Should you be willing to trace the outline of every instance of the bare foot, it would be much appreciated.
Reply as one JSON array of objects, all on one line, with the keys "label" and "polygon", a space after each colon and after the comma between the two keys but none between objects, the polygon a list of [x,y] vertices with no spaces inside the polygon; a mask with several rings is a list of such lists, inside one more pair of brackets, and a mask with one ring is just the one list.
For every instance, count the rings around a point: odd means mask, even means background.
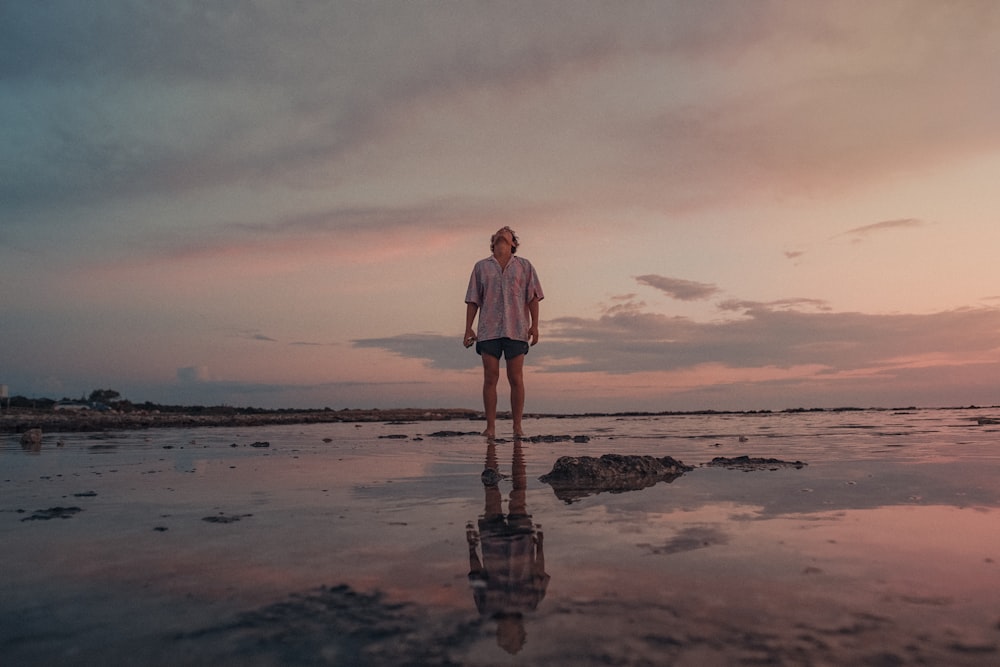
[{"label": "bare foot", "polygon": [[515,439],[525,439],[526,437],[524,433],[520,431],[515,431],[513,435]]},{"label": "bare foot", "polygon": [[495,433],[488,429],[486,430],[484,430],[484,431],[481,435],[491,440],[495,439]]}]

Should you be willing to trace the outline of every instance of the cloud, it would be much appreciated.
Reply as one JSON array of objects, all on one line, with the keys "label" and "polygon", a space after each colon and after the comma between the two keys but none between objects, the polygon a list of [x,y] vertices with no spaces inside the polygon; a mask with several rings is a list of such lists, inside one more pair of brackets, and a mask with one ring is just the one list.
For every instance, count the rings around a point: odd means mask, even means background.
[{"label": "cloud", "polygon": [[311,384],[250,382],[212,380],[208,376],[206,367],[178,368],[178,378],[182,384],[182,392],[179,397],[177,391],[163,385],[140,385],[129,388],[128,395],[163,404],[259,406],[263,403],[272,408],[319,409],[330,406],[353,407],[389,407],[398,405],[393,397],[400,394],[424,398],[412,401],[413,405],[430,405],[435,401],[427,399],[428,382],[418,380],[382,382],[374,381],[340,381]]},{"label": "cloud", "polygon": [[[824,311],[810,312],[797,307],[823,308],[824,303],[814,300],[788,300],[769,304],[747,301],[726,303],[726,309],[742,311],[742,317],[716,322],[698,322],[689,318],[663,315],[636,308],[616,308],[597,318],[561,317],[544,323],[542,343],[531,350],[535,364],[548,373],[595,372],[619,375],[688,370],[709,365],[731,369],[775,369],[810,368],[812,374],[832,379],[875,374],[891,374],[906,368],[935,367],[944,368],[989,361],[997,357],[1000,308],[968,308],[929,314],[872,314]],[[454,338],[431,334],[410,335],[353,341],[356,346],[382,349],[405,357],[423,359],[436,368],[468,368]]]},{"label": "cloud", "polygon": [[603,25],[606,13],[597,6],[568,18],[559,6],[531,8],[535,19],[527,22],[505,8],[453,6],[442,12],[426,6],[370,3],[301,6],[293,13],[271,6],[127,5],[93,2],[86,9],[26,4],[6,12],[0,31],[0,77],[9,87],[0,89],[0,118],[17,139],[18,169],[0,172],[0,197],[8,206],[98,200],[129,195],[188,192],[211,187],[283,183],[331,185],[353,175],[353,152],[405,131],[418,107],[489,89],[512,92],[550,82],[564,72],[602,59],[623,41]]},{"label": "cloud", "polygon": [[204,383],[211,381],[211,375],[207,366],[201,365],[197,366],[190,366],[177,369],[177,378],[180,382],[185,384]]},{"label": "cloud", "polygon": [[830,311],[831,309],[825,300],[799,297],[800,298],[789,298],[763,302],[733,299],[723,301],[718,304],[719,309],[725,311],[750,311],[760,309],[784,310],[793,309],[811,309],[825,311]]},{"label": "cloud", "polygon": [[871,234],[894,230],[913,228],[923,226],[924,223],[920,220],[913,218],[903,218],[883,221],[850,229],[842,234],[844,236],[853,236],[855,241],[859,241]]},{"label": "cloud", "polygon": [[689,301],[704,300],[718,293],[719,289],[714,285],[687,280],[650,274],[635,277],[638,283],[653,287],[678,300]]},{"label": "cloud", "polygon": [[381,349],[403,357],[425,360],[434,368],[440,369],[461,370],[478,366],[480,362],[472,347],[468,349],[463,347],[459,338],[437,334],[424,333],[420,334],[413,333],[381,338],[359,339],[351,341],[355,347]]},{"label": "cloud", "polygon": [[[981,139],[1000,135],[989,97],[964,105],[970,90],[977,100],[990,80],[994,15],[988,8],[923,17],[920,11],[873,7],[862,13],[832,7],[722,3],[696,7],[654,2],[611,13],[605,3],[580,3],[568,17],[560,3],[523,3],[519,12],[504,5],[340,3],[297,6],[295,13],[262,3],[215,7],[188,3],[87,3],[87,8],[21,2],[0,25],[0,124],[10,129],[11,142],[0,162],[17,166],[0,170],[0,199],[24,227],[54,223],[58,216],[28,215],[35,206],[128,200],[142,194],[168,199],[215,189],[334,189],[363,174],[401,162],[398,150],[417,151],[425,165],[467,152],[468,136],[458,129],[489,137],[468,190],[490,188],[517,170],[525,183],[545,182],[548,199],[644,202],[649,207],[711,206],[721,189],[741,197],[775,190],[823,187],[827,181],[859,181],[916,161],[933,164],[942,152],[987,148]],[[648,103],[622,106],[610,87],[592,112],[580,108],[618,74],[661,81],[680,91],[676,100],[650,94]],[[692,82],[676,68],[713,82],[720,64],[740,67],[734,79],[756,82],[758,75],[769,79],[769,86],[724,86],[709,95],[692,95]],[[803,51],[802,68],[821,62],[823,76],[795,66],[796,57],[780,77],[771,72],[781,54]],[[544,104],[502,134],[503,116]],[[425,121],[428,115],[456,128],[452,140]],[[508,145],[531,152],[515,165],[499,146]],[[547,177],[557,154],[564,184],[559,189]],[[951,90],[928,101],[927,90]]]},{"label": "cloud", "polygon": [[234,337],[246,340],[265,342],[279,342],[278,340],[255,330],[245,330],[243,331],[239,331],[232,334]]},{"label": "cloud", "polygon": [[[296,269],[310,261],[362,263],[378,262],[412,252],[415,228],[421,228],[421,241],[426,249],[448,247],[480,229],[499,227],[515,219],[523,221],[541,220],[554,209],[488,201],[442,200],[413,203],[407,206],[332,207],[316,211],[280,215],[258,222],[238,221],[214,223],[212,232],[196,238],[184,227],[157,229],[133,241],[120,251],[123,257],[105,258],[84,267],[87,277],[103,276],[112,281],[139,270],[148,271],[150,267],[176,267],[190,276],[199,269],[213,273],[219,265],[238,264],[242,276]],[[475,230],[469,226],[470,218],[478,221]]]}]

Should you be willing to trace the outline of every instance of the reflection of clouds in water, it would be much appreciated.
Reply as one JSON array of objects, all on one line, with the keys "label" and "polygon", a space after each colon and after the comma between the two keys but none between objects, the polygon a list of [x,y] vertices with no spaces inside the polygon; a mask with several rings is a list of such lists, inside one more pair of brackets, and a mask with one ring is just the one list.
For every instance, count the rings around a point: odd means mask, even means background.
[{"label": "reflection of clouds in water", "polygon": [[381,593],[364,593],[343,584],[294,594],[285,599],[210,626],[179,635],[175,640],[193,651],[197,648],[206,664],[217,661],[229,664],[231,656],[239,656],[232,664],[242,662],[250,655],[252,664],[448,664],[448,652],[469,642],[467,630],[452,617],[432,618],[427,609],[414,603],[391,602]]},{"label": "reflection of clouds in water", "polygon": [[182,473],[194,473],[198,471],[199,457],[204,458],[204,454],[198,452],[187,450],[179,450],[174,453],[174,471]]},{"label": "reflection of clouds in water", "polygon": [[646,544],[641,544],[637,546],[648,549],[654,554],[672,554],[695,550],[729,542],[729,537],[725,532],[713,527],[703,526],[691,526],[678,531],[676,535],[661,546]]}]

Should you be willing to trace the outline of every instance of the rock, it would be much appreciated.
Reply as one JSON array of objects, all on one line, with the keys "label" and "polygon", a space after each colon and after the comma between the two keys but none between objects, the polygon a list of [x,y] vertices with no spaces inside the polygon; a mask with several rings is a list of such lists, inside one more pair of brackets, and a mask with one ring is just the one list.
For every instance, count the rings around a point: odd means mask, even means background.
[{"label": "rock", "polygon": [[251,447],[260,448],[265,448],[270,447],[270,441],[257,441],[250,444]]},{"label": "rock", "polygon": [[496,469],[490,468],[485,468],[481,474],[481,480],[484,486],[496,486],[500,481],[504,479],[504,475],[500,474]]},{"label": "rock", "polygon": [[64,507],[58,506],[36,511],[30,516],[21,519],[22,522],[28,521],[49,520],[59,518],[64,520],[84,510],[78,507]]},{"label": "rock", "polygon": [[40,448],[43,433],[41,428],[31,428],[24,431],[21,435],[20,442],[23,448]]},{"label": "rock", "polygon": [[766,470],[775,470],[785,467],[792,467],[800,469],[808,464],[798,461],[790,462],[772,458],[754,458],[745,455],[736,457],[715,457],[705,466],[716,467],[724,467],[728,469],[736,469],[745,471]]},{"label": "rock", "polygon": [[524,441],[535,443],[548,443],[565,442],[586,443],[590,441],[590,437],[585,435],[572,436],[568,435],[540,435],[518,438]]},{"label": "rock", "polygon": [[210,523],[225,524],[237,522],[244,518],[253,516],[252,514],[232,515],[227,515],[220,513],[217,515],[203,517],[202,520]]},{"label": "rock", "polygon": [[559,499],[569,502],[601,492],[619,493],[647,488],[663,481],[669,483],[694,468],[670,457],[657,458],[653,456],[606,454],[599,458],[584,456],[579,457],[565,456],[558,459],[549,473],[538,479],[550,485]]},{"label": "rock", "polygon": [[470,436],[477,436],[482,434],[473,430],[468,432],[446,430],[438,431],[429,434],[429,437],[447,437]]}]

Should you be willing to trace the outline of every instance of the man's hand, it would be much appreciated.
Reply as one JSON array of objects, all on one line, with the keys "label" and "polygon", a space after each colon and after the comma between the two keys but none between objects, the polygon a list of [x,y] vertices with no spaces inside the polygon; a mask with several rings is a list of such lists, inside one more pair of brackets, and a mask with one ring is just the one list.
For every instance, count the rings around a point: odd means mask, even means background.
[{"label": "man's hand", "polygon": [[471,347],[472,344],[475,343],[477,338],[476,335],[470,327],[466,332],[463,341],[463,345],[467,348]]},{"label": "man's hand", "polygon": [[532,325],[529,329],[530,345],[534,346],[538,342],[539,334],[537,325]]}]

